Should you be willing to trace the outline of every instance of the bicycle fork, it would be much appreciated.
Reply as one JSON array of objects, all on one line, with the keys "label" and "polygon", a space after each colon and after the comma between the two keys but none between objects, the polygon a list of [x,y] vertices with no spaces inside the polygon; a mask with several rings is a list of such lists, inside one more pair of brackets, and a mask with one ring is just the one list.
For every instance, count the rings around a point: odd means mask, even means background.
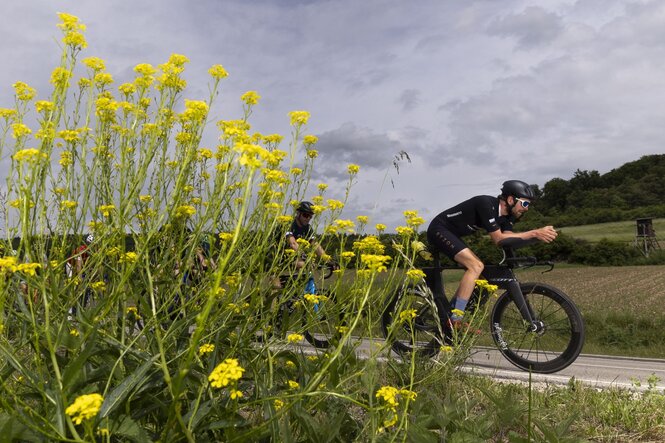
[{"label": "bicycle fork", "polygon": [[530,332],[539,333],[544,332],[544,323],[540,320],[536,318],[536,315],[527,300],[521,289],[519,282],[514,278],[506,282],[502,282],[502,286],[507,290],[509,296],[514,302],[528,327]]}]

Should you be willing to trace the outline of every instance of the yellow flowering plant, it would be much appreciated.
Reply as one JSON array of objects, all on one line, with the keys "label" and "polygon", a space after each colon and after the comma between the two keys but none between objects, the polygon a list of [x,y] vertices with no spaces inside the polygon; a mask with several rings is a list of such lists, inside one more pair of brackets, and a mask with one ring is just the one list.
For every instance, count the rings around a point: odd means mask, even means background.
[{"label": "yellow flowering plant", "polygon": [[[347,184],[319,183],[326,178],[317,170],[319,138],[306,132],[311,114],[301,109],[279,117],[292,133],[289,142],[280,134],[263,134],[250,124],[250,111],[262,105],[259,94],[251,90],[236,99],[245,109],[237,116],[211,122],[220,83],[229,73],[220,63],[208,68],[208,87],[189,88],[184,76],[189,59],[176,53],[160,64],[135,63],[131,78],[116,86],[124,74],[106,71],[115,64],[86,53],[85,27],[77,17],[62,13],[60,26],[64,39],[60,63],[35,84],[50,82],[51,91],[37,91],[24,82],[14,83],[15,107],[0,108],[1,145],[8,162],[5,232],[13,242],[0,242],[0,331],[3,357],[15,373],[0,385],[4,416],[18,424],[29,416],[36,441],[115,441],[133,436],[139,441],[251,440],[260,434],[278,441],[280,425],[299,430],[298,440],[319,440],[322,427],[301,427],[292,409],[311,411],[323,422],[334,421],[331,411],[359,411],[359,429],[398,428],[398,423],[388,426],[391,393],[386,389],[376,398],[376,386],[370,381],[384,366],[378,351],[367,361],[348,358],[348,351],[358,338],[376,339],[381,310],[388,295],[408,277],[421,278],[392,247],[385,224],[376,223],[377,235],[363,235],[370,216],[353,214],[351,191],[361,167],[354,164],[337,164]],[[313,201],[312,241],[299,239],[307,258],[305,268],[295,270],[296,276],[278,288],[275,279],[295,267],[295,251],[286,247],[285,236],[295,221],[295,210],[302,200]],[[312,356],[299,350],[319,334],[334,337],[329,348]],[[317,265],[336,258],[342,268],[324,283]],[[419,223],[417,214],[408,215],[404,246],[414,239]],[[432,373],[422,379],[415,371],[404,376],[410,385],[430,383]],[[318,291],[305,294],[302,280],[311,272]],[[411,399],[406,391],[398,390],[396,416]],[[205,128],[218,132],[213,146],[202,141]],[[330,437],[341,441],[358,439],[359,434]],[[293,366],[279,366],[286,352]],[[318,245],[327,253],[317,257]],[[373,419],[377,407],[383,416]],[[241,416],[258,419],[241,422]]]}]

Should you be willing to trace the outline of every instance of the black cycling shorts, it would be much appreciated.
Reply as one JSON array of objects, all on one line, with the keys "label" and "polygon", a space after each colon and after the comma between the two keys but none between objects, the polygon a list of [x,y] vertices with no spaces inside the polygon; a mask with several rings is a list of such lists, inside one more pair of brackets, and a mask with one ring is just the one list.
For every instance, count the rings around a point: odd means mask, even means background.
[{"label": "black cycling shorts", "polygon": [[455,255],[464,249],[469,248],[461,238],[455,234],[444,224],[434,220],[429,226],[427,232],[427,239],[429,244],[435,249],[443,253],[449,258],[454,260]]}]

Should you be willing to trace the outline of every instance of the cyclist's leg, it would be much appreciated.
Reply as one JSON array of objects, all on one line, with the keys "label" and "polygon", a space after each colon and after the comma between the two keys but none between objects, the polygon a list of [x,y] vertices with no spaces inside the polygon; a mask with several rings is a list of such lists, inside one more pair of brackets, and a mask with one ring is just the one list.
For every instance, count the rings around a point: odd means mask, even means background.
[{"label": "cyclist's leg", "polygon": [[[452,302],[452,306],[454,310],[464,311],[475,286],[475,280],[479,278],[484,266],[482,262],[455,233],[451,232],[446,225],[439,223],[432,223],[428,229],[427,236],[428,242],[447,256],[462,266],[466,269]],[[458,312],[453,312],[452,320],[459,320],[461,317]]]}]

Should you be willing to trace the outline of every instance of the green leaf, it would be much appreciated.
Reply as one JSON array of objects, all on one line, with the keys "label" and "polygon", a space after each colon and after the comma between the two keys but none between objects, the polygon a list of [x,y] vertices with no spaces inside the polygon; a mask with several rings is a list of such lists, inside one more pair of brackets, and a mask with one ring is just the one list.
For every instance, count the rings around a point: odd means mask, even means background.
[{"label": "green leaf", "polygon": [[126,398],[129,393],[135,390],[135,388],[144,377],[148,371],[159,357],[157,354],[152,359],[148,360],[135,371],[127,377],[108,395],[105,398],[99,413],[99,418],[104,418]]},{"label": "green leaf", "polygon": [[5,414],[1,414],[0,417],[0,440],[8,442],[23,441],[40,441],[43,439],[37,434],[15,418]]},{"label": "green leaf", "polygon": [[147,442],[152,440],[146,430],[138,425],[136,422],[129,417],[124,415],[110,422],[110,431],[113,436],[121,436],[134,442],[141,443]]},{"label": "green leaf", "polygon": [[79,354],[68,364],[63,373],[63,385],[67,391],[74,383],[74,378],[81,375],[82,371],[81,370],[84,364],[89,361],[90,357],[94,354],[97,349],[97,333],[95,330],[86,342],[87,344]]},{"label": "green leaf", "polygon": [[423,443],[436,442],[440,441],[440,436],[436,433],[432,432],[425,427],[415,424],[410,424],[407,433],[407,441]]}]

